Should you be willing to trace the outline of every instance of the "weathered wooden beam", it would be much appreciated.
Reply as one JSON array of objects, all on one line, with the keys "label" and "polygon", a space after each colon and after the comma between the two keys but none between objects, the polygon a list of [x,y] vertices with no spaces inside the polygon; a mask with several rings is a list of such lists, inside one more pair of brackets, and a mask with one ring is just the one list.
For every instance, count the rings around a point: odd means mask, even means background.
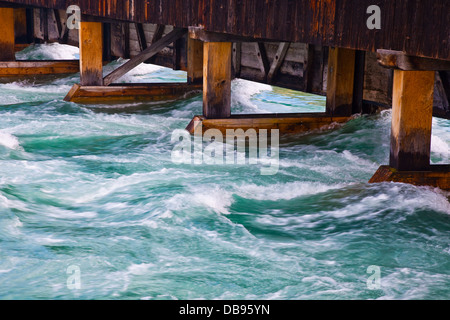
[{"label": "weathered wooden beam", "polygon": [[[165,30],[166,25],[157,24],[151,40],[151,44],[153,44],[155,43],[162,38],[163,35]],[[155,63],[156,59],[156,56],[154,56],[152,57],[145,62],[147,63],[151,63],[151,64]]]},{"label": "weathered wooden beam", "polygon": [[243,36],[227,33],[222,33],[207,31],[203,29],[205,28],[199,27],[189,27],[189,37],[206,42],[271,42],[275,41],[263,38],[258,38]]},{"label": "weathered wooden beam", "polygon": [[182,64],[183,56],[182,58],[183,53],[183,49],[186,40],[182,37],[180,38],[179,38],[173,42],[172,59],[172,69],[175,70],[181,70],[182,68]]},{"label": "weathered wooden beam", "polygon": [[41,8],[39,9],[40,19],[40,29],[41,29],[43,34],[43,38],[44,42],[47,42],[49,39],[48,17],[48,10],[50,9],[45,8]]},{"label": "weathered wooden beam", "polygon": [[290,43],[288,42],[284,42],[280,43],[277,51],[273,60],[271,64],[270,69],[267,75],[267,82],[271,84],[273,80],[281,66],[285,58],[290,45]]},{"label": "weathered wooden beam", "polygon": [[359,50],[355,52],[355,63],[354,80],[353,97],[352,114],[357,114],[363,112],[363,100],[364,90],[365,68],[365,58],[366,56],[364,51],[359,51]]},{"label": "weathered wooden beam", "polygon": [[78,60],[68,60],[48,61],[44,61],[20,61],[0,62],[0,76],[3,77],[7,76],[28,75],[60,74],[64,74],[75,73],[79,72],[80,65]]},{"label": "weathered wooden beam", "polygon": [[420,57],[412,56],[406,54],[400,51],[387,50],[383,49],[377,49],[377,55],[378,63],[382,66],[388,68],[401,70],[406,71],[439,71],[450,70],[450,60],[440,60]]},{"label": "weathered wooden beam", "polygon": [[34,40],[34,19],[33,8],[26,8],[26,17],[27,35],[27,43],[32,43]]},{"label": "weathered wooden beam", "polygon": [[103,61],[106,62],[112,61],[112,31],[111,24],[109,23],[102,23],[103,25]]},{"label": "weathered wooden beam", "polygon": [[210,129],[219,129],[224,135],[227,129],[242,129],[245,131],[249,129],[254,129],[258,131],[262,129],[279,129],[280,136],[294,134],[316,130],[326,130],[331,128],[338,123],[343,123],[349,120],[349,117],[335,117],[322,113],[298,113],[294,114],[248,114],[232,115],[228,118],[224,119],[210,119],[203,116],[195,116],[186,128],[192,135],[196,127],[201,121],[203,131]]},{"label": "weathered wooden beam", "polygon": [[352,113],[354,81],[355,65],[355,50],[339,48],[330,48],[329,51],[328,64],[327,87],[327,93],[326,112],[332,115],[350,116]]},{"label": "weathered wooden beam", "polygon": [[151,41],[151,44],[155,43],[162,38],[163,35],[165,30],[165,25],[158,24],[157,23],[156,28]]},{"label": "weathered wooden beam", "polygon": [[18,43],[27,43],[27,23],[26,8],[15,8],[14,11],[14,24],[15,42]]},{"label": "weathered wooden beam", "polygon": [[267,76],[269,71],[270,65],[267,56],[266,50],[264,44],[259,42],[255,42],[254,44],[255,46],[255,50],[260,70],[263,76],[263,82],[267,81]]},{"label": "weathered wooden beam", "polygon": [[[311,93],[314,91],[314,67],[316,66],[315,47],[314,45],[308,44],[307,47],[307,51],[306,58],[303,64],[303,80],[304,86],[303,91]],[[320,65],[320,69],[324,68]],[[323,79],[323,75],[322,77],[322,81]]]},{"label": "weathered wooden beam", "polygon": [[188,67],[187,75],[187,79],[188,83],[202,83],[203,79],[203,42],[198,40],[192,39],[188,37],[187,62],[187,69]]},{"label": "weathered wooden beam", "polygon": [[388,166],[381,166],[370,180],[369,183],[395,182],[400,183],[405,183],[420,186],[430,186],[450,191],[450,165],[431,165],[427,171],[399,171]]},{"label": "weathered wooden beam", "polygon": [[80,57],[80,77],[81,79],[80,84],[84,86],[103,85],[103,76],[102,72],[103,64],[103,48],[102,22],[81,22],[80,25],[79,35]]},{"label": "weathered wooden beam", "polygon": [[390,160],[390,166],[400,171],[425,171],[429,169],[430,163],[431,136],[435,72],[431,71],[407,71],[395,70],[394,75],[392,118]]},{"label": "weathered wooden beam", "polygon": [[237,42],[233,43],[233,64],[232,62],[233,69],[233,73],[234,73],[233,77],[236,78],[240,76],[241,68],[241,61],[242,47],[241,42]]},{"label": "weathered wooden beam", "polygon": [[58,41],[61,41],[63,37],[63,27],[61,22],[60,13],[59,15],[59,10],[54,9],[53,11],[52,9],[52,13],[53,15],[54,21],[58,35]]},{"label": "weathered wooden beam", "polygon": [[123,58],[128,59],[130,58],[130,24],[126,22],[122,24],[123,40],[124,53]]},{"label": "weathered wooden beam", "polygon": [[0,29],[2,33],[0,39],[0,61],[15,61],[15,45],[14,22],[14,8],[0,8]]},{"label": "weathered wooden beam", "polygon": [[135,101],[171,101],[186,97],[191,94],[198,94],[202,89],[202,84],[170,83],[151,83],[149,84],[127,84],[104,86],[81,86],[77,84],[74,85],[64,99],[66,101],[86,104],[109,103],[117,103]]},{"label": "weathered wooden beam", "polygon": [[203,91],[203,115],[208,118],[228,118],[231,114],[231,66],[232,46],[232,42],[208,42],[204,44]]},{"label": "weathered wooden beam", "polygon": [[135,23],[135,29],[137,34],[137,38],[139,43],[140,50],[143,51],[147,48],[147,42],[144,30],[142,23]]},{"label": "weathered wooden beam", "polygon": [[136,56],[134,57],[124,64],[116,69],[104,78],[103,81],[104,85],[106,86],[112,83],[117,80],[129,71],[150,58],[155,55],[168,45],[181,37],[186,33],[186,29],[175,29]]}]

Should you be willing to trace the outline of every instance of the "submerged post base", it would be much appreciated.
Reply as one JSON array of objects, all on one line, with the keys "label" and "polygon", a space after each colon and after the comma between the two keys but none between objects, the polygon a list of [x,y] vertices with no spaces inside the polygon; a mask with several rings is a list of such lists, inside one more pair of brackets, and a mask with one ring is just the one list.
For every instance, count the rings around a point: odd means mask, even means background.
[{"label": "submerged post base", "polygon": [[430,186],[439,188],[445,190],[450,190],[450,165],[431,165],[429,171],[400,171],[388,166],[381,166],[370,180],[369,183],[393,182],[406,183],[421,186]]},{"label": "submerged post base", "polygon": [[66,74],[75,73],[79,72],[79,60],[63,60],[45,61],[41,60],[39,61],[4,61],[0,62],[0,77],[10,77],[20,75],[38,75],[61,74]]},{"label": "submerged post base", "polygon": [[201,92],[202,88],[202,84],[170,83],[151,83],[149,84],[125,84],[105,86],[81,86],[77,84],[74,85],[64,99],[66,101],[89,104],[119,102],[148,101],[169,101],[187,97],[190,94],[195,94]]},{"label": "submerged post base", "polygon": [[315,130],[327,129],[336,124],[348,121],[351,117],[335,117],[322,113],[307,113],[285,114],[262,114],[240,115],[231,115],[231,117],[223,119],[208,119],[203,116],[195,116],[186,128],[186,130],[193,134],[197,125],[201,123],[203,132],[209,129],[218,129],[225,135],[227,129],[242,129],[245,131],[249,129],[254,129],[258,131],[261,129],[279,129],[279,135],[295,134]]}]

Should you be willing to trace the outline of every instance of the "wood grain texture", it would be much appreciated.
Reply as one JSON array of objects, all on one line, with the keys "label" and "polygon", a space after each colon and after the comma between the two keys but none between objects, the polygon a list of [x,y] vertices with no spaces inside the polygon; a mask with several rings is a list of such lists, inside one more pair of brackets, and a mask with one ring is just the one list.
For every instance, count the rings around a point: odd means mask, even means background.
[{"label": "wood grain texture", "polygon": [[187,58],[187,77],[188,83],[202,83],[203,79],[203,42],[198,40],[193,39],[189,37],[188,39]]},{"label": "wood grain texture", "polygon": [[186,97],[192,94],[197,94],[201,92],[202,88],[201,84],[167,83],[153,83],[149,84],[134,84],[122,85],[100,86],[82,86],[75,84],[63,100],[79,103],[89,104],[104,103],[116,103],[134,101],[171,101]]},{"label": "wood grain texture", "polygon": [[81,22],[80,25],[79,35],[80,53],[80,85],[103,85],[103,76],[102,72],[103,64],[103,36],[102,23],[98,22]]},{"label": "wood grain texture", "polygon": [[16,9],[10,8],[0,8],[0,28],[1,32],[0,41],[0,61],[15,61],[15,44],[14,21],[14,10]]},{"label": "wood grain texture", "polygon": [[450,191],[450,165],[431,165],[427,171],[399,171],[394,168],[387,166],[381,166],[370,180],[369,183],[377,183],[388,182],[405,183],[420,186],[430,186],[442,189],[443,190]]},{"label": "wood grain texture", "polygon": [[394,75],[393,98],[390,159],[390,166],[400,171],[415,171],[428,170],[430,163],[431,137],[435,72],[431,71],[407,71],[395,70]]},{"label": "wood grain texture", "polygon": [[328,66],[327,89],[327,93],[326,112],[332,115],[350,116],[352,114],[353,96],[354,85],[355,65],[355,50],[338,48],[330,48],[329,55]]},{"label": "wood grain texture", "polygon": [[64,74],[75,73],[79,72],[79,61],[77,60],[44,61],[22,61],[0,62],[0,76],[32,75],[57,74]]},{"label": "wood grain texture", "polygon": [[[269,39],[281,42],[297,42],[369,51],[384,49],[402,51],[409,55],[450,60],[450,38],[448,0],[376,0],[282,0],[266,1],[244,0],[171,0],[149,1],[99,0],[7,0],[3,2],[64,10],[71,4],[78,5],[84,15],[142,23],[153,23],[184,28],[191,26],[203,27],[207,31],[231,34],[238,36]],[[375,3],[381,10],[381,29],[369,30],[366,25],[368,17],[367,8]]]},{"label": "wood grain texture", "polygon": [[208,118],[216,119],[221,118],[228,118],[231,114],[231,71],[232,43],[222,42],[209,42],[204,43],[203,66],[203,115]]},{"label": "wood grain texture", "polygon": [[225,134],[227,129],[242,129],[245,131],[249,129],[254,129],[258,131],[261,129],[279,129],[280,136],[296,134],[309,131],[318,130],[325,130],[334,128],[336,124],[348,121],[350,117],[332,117],[324,113],[300,113],[296,114],[265,114],[247,115],[243,114],[237,115],[233,115],[225,119],[211,119],[201,116],[195,116],[186,129],[193,135],[196,121],[202,121],[203,131],[210,129],[217,129]]}]

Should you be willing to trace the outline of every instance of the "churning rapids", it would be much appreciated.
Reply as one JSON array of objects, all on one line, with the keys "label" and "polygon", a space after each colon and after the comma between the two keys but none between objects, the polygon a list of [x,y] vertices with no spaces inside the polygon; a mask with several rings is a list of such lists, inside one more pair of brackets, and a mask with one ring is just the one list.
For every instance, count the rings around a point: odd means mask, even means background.
[{"label": "churning rapids", "polygon": [[[308,134],[281,141],[279,171],[274,176],[262,176],[257,165],[178,165],[171,162],[171,134],[176,129],[184,129],[194,114],[201,114],[201,96],[160,104],[138,103],[115,105],[80,105],[62,101],[72,85],[79,82],[79,74],[68,76],[3,80],[0,89],[0,299],[450,299],[450,214],[449,193],[436,189],[391,183],[370,185],[366,183],[380,165],[388,163],[390,124],[390,111],[373,116],[360,116],[333,130]],[[324,110],[324,98],[235,79],[232,86],[232,113],[285,112],[320,112]],[[141,65],[120,80],[126,82],[186,81],[185,73],[150,65]],[[450,121],[433,119],[432,163],[450,163]],[[70,59],[78,57],[78,48],[52,44],[30,47],[17,54],[19,59]],[[368,266],[379,266],[380,288],[368,288]],[[80,289],[68,286],[71,270],[78,270]],[[105,68],[106,72],[124,61],[116,61]]]}]

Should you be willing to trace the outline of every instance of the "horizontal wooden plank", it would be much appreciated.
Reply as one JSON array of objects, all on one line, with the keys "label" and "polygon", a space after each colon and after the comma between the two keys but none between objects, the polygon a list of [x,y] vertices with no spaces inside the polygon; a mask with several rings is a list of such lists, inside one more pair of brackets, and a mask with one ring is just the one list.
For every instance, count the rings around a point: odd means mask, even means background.
[{"label": "horizontal wooden plank", "polygon": [[431,165],[429,171],[398,171],[388,166],[381,166],[369,182],[370,183],[392,182],[412,184],[419,186],[431,186],[443,189],[444,190],[450,190],[450,165]]},{"label": "horizontal wooden plank", "polygon": [[0,76],[30,75],[57,74],[62,74],[75,73],[79,72],[79,60],[56,60],[54,61],[22,61],[0,62]]},{"label": "horizontal wooden plank", "polygon": [[203,131],[210,129],[219,129],[224,135],[227,129],[242,129],[245,131],[249,129],[254,129],[258,131],[262,129],[278,129],[281,136],[284,135],[296,134],[308,131],[319,130],[326,130],[334,127],[339,123],[347,122],[351,117],[332,117],[323,113],[298,113],[294,114],[271,114],[233,115],[229,118],[223,119],[207,119],[202,116],[195,116],[186,129],[193,135],[196,125],[201,122]]},{"label": "horizontal wooden plank", "polygon": [[418,57],[407,55],[402,52],[390,50],[378,49],[377,54],[378,63],[382,66],[386,68],[395,69],[406,71],[445,71],[450,70],[450,60],[441,60]]},{"label": "horizontal wooden plank", "polygon": [[135,84],[121,85],[99,86],[82,86],[75,84],[64,99],[66,101],[88,104],[95,103],[112,103],[134,101],[170,101],[180,99],[192,94],[196,94],[202,91],[202,84],[170,83],[150,83],[148,84]]}]

